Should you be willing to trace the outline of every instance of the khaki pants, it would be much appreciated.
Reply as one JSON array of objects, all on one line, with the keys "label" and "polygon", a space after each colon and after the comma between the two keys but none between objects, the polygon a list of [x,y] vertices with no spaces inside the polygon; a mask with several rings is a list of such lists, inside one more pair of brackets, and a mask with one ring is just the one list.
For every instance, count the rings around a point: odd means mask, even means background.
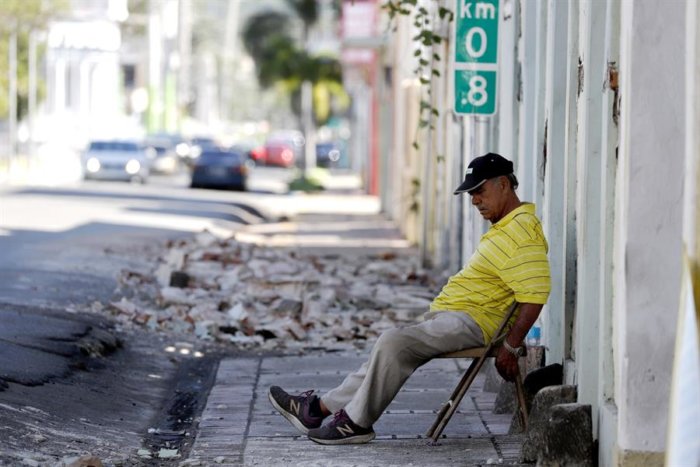
[{"label": "khaki pants", "polygon": [[411,374],[419,367],[440,354],[484,345],[482,331],[469,315],[462,312],[444,311],[426,313],[424,322],[406,327],[391,329],[381,335],[374,346],[368,360],[356,371],[348,375],[340,385],[322,396],[322,402],[330,411],[336,412],[343,408],[357,425],[368,428],[377,420]]}]

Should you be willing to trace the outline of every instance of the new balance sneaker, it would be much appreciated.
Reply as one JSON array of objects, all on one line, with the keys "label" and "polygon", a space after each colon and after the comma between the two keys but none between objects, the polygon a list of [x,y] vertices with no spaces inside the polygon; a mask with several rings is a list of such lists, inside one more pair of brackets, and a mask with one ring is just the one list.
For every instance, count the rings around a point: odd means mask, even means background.
[{"label": "new balance sneaker", "polygon": [[325,416],[318,414],[312,414],[311,403],[319,397],[313,394],[313,390],[307,391],[297,396],[290,395],[281,388],[277,386],[271,386],[268,393],[269,400],[276,409],[299,430],[306,435],[310,429],[320,427]]},{"label": "new balance sneaker", "polygon": [[331,421],[322,427],[310,430],[308,434],[309,439],[317,443],[327,445],[356,444],[368,443],[375,438],[375,433],[372,427],[368,428],[361,427],[353,422],[343,409],[336,413]]}]

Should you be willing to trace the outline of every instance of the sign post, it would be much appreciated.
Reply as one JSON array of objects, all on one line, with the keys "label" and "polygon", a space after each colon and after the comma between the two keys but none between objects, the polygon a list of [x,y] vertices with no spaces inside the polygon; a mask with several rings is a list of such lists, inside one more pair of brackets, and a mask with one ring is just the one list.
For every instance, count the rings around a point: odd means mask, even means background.
[{"label": "sign post", "polygon": [[456,114],[477,115],[492,115],[496,112],[499,20],[500,7],[499,0],[456,0],[457,4],[455,24],[454,87],[454,110]]}]

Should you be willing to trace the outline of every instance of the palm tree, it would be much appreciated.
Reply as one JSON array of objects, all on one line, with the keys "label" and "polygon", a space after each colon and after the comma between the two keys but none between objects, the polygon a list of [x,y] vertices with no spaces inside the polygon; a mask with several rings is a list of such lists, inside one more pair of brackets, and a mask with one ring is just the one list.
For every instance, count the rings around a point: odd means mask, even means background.
[{"label": "palm tree", "polygon": [[324,123],[330,116],[330,99],[338,100],[341,107],[346,106],[348,101],[347,95],[342,88],[342,69],[336,58],[310,56],[305,47],[312,26],[317,21],[319,12],[316,0],[286,0],[290,8],[303,23],[301,41],[295,41],[292,34],[290,17],[283,13],[272,11],[263,12],[251,17],[246,24],[243,31],[243,40],[244,46],[256,64],[258,80],[261,86],[266,88],[281,82],[290,95],[293,111],[301,118],[300,98],[302,83],[307,80],[313,84],[314,106],[314,118],[317,123]]}]

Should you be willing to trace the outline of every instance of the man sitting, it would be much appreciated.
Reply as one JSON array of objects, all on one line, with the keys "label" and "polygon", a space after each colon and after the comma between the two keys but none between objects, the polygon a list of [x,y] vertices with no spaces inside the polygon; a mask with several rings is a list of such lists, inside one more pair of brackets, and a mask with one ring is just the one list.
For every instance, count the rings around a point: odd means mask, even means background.
[{"label": "man sitting", "polygon": [[[353,444],[370,442],[376,436],[372,427],[408,378],[416,369],[438,355],[469,348],[481,347],[491,340],[511,305],[517,301],[520,305],[496,359],[496,368],[507,381],[513,381],[519,369],[517,360],[523,340],[546,302],[550,291],[550,274],[547,253],[548,246],[533,204],[520,201],[515,191],[518,185],[512,162],[497,154],[489,153],[471,160],[463,182],[453,193],[469,193],[472,204],[492,225],[482,237],[476,250],[465,267],[451,278],[431,304],[424,321],[410,326],[388,330],[378,338],[367,361],[356,371],[348,375],[340,385],[318,398],[311,390],[294,397],[275,385],[270,387],[268,395],[273,406],[298,429],[313,441],[322,444]],[[323,420],[334,412],[334,418],[323,426]]]}]

